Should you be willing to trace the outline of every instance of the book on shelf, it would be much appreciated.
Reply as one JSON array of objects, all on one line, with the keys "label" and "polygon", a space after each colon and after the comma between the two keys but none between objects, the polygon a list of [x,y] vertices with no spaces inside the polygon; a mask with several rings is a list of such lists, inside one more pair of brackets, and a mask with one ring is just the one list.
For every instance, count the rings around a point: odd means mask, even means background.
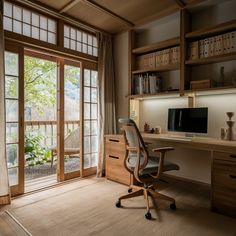
[{"label": "book on shelf", "polygon": [[160,76],[156,73],[149,74],[147,73],[145,74],[143,74],[135,75],[133,79],[133,90],[132,90],[134,94],[153,94],[157,93],[161,91],[161,80]]},{"label": "book on shelf", "polygon": [[200,58],[206,58],[214,56],[223,55],[231,53],[236,52],[236,31],[232,31],[232,32],[227,33],[199,40],[199,41],[189,43],[188,52],[188,56],[187,54],[188,59],[193,60]]}]

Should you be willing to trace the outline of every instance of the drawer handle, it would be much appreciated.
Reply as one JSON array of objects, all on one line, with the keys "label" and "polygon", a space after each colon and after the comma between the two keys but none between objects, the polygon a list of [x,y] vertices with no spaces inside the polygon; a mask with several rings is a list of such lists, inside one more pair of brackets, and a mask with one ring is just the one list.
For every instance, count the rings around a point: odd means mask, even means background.
[{"label": "drawer handle", "polygon": [[109,155],[109,157],[115,159],[119,159],[119,157],[115,156]]},{"label": "drawer handle", "polygon": [[231,154],[230,157],[232,158],[236,158],[236,155]]},{"label": "drawer handle", "polygon": [[113,139],[109,139],[109,141],[114,142],[119,142],[119,140]]},{"label": "drawer handle", "polygon": [[236,179],[236,176],[234,175],[229,175],[230,178]]}]

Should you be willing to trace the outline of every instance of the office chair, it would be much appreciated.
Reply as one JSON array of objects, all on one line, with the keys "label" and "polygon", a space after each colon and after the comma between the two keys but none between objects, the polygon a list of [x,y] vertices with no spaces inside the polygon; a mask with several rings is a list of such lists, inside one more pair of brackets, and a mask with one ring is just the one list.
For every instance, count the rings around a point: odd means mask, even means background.
[{"label": "office chair", "polygon": [[135,178],[139,183],[139,185],[131,185],[126,195],[119,197],[115,207],[121,207],[121,200],[135,197],[143,195],[146,201],[147,208],[147,212],[144,217],[149,220],[151,219],[151,216],[148,197],[150,196],[154,198],[166,200],[171,202],[170,207],[174,211],[176,208],[175,200],[172,198],[155,191],[157,182],[160,181],[161,173],[172,170],[179,170],[179,166],[170,162],[164,161],[165,153],[175,149],[171,147],[162,147],[154,149],[151,151],[159,153],[159,157],[155,156],[150,156],[148,152],[147,146],[143,140],[141,135],[135,123],[132,119],[119,119],[119,123],[123,124],[123,129],[126,147],[125,167]]}]

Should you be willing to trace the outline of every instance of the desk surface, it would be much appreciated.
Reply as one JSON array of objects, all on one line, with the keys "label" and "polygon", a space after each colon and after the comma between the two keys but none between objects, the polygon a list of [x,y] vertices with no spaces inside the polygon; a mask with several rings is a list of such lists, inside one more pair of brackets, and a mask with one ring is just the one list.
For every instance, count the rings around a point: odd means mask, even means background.
[{"label": "desk surface", "polygon": [[172,136],[168,134],[158,134],[142,133],[142,137],[146,140],[161,141],[159,142],[165,143],[165,145],[179,146],[179,147],[204,150],[213,151],[211,150],[217,151],[236,152],[236,141],[221,140],[221,139],[205,137],[192,137],[188,138],[179,136]]}]

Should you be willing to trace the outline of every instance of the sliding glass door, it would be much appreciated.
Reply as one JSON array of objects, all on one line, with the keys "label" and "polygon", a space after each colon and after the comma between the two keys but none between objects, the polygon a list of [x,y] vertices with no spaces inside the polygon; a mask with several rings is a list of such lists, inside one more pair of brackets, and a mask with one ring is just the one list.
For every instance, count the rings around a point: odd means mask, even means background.
[{"label": "sliding glass door", "polygon": [[81,98],[81,78],[80,63],[69,61],[65,61],[64,68],[64,169],[65,179],[67,179],[80,176],[81,140],[81,133],[80,122],[81,108],[80,104]]},{"label": "sliding glass door", "polygon": [[5,95],[6,117],[6,153],[9,181],[11,189],[11,193],[13,196],[24,192],[24,147],[24,143],[23,139],[24,135],[23,112],[22,100],[23,96],[22,85],[22,74],[23,62],[20,61],[20,56],[22,56],[22,52],[20,48],[11,47],[7,47],[5,53]]}]

